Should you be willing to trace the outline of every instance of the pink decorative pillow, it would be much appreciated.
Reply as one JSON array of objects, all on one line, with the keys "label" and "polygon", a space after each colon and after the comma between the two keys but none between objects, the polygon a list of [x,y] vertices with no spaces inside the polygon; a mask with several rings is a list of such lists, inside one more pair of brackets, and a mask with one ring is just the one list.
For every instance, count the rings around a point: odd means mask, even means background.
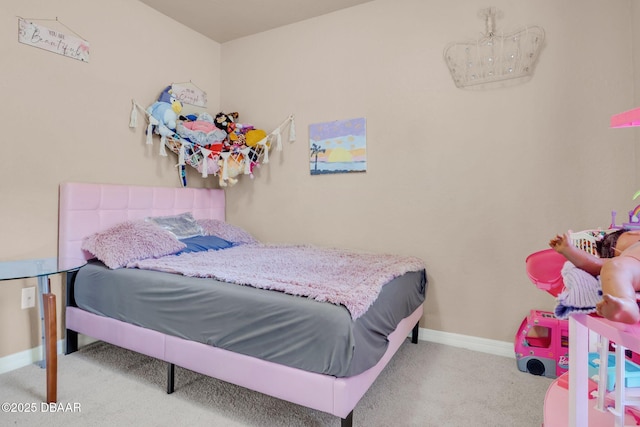
[{"label": "pink decorative pillow", "polygon": [[213,235],[236,244],[258,243],[258,240],[245,230],[240,227],[232,225],[223,221],[214,219],[202,219],[197,221],[204,231],[206,235]]},{"label": "pink decorative pillow", "polygon": [[179,241],[171,232],[167,231],[152,223],[141,220],[134,220],[120,223],[104,231],[86,237],[83,242],[82,249],[88,251],[110,268],[114,269],[122,267],[133,261],[163,256],[175,253],[185,248],[185,244]]}]

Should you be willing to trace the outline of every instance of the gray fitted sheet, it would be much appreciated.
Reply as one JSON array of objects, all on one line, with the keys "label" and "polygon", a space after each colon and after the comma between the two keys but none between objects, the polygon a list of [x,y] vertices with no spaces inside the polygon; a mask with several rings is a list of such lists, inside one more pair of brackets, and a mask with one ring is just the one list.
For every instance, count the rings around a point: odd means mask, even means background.
[{"label": "gray fitted sheet", "polygon": [[74,299],[78,307],[86,311],[157,331],[307,371],[342,377],[357,375],[376,364],[387,349],[387,337],[401,320],[413,312],[424,300],[427,283],[425,271],[409,272],[387,283],[374,303],[364,315],[354,321],[344,306],[320,302],[307,298],[204,278],[196,278],[161,272],[132,269],[109,269],[98,261],[92,261],[78,271],[74,287]]}]

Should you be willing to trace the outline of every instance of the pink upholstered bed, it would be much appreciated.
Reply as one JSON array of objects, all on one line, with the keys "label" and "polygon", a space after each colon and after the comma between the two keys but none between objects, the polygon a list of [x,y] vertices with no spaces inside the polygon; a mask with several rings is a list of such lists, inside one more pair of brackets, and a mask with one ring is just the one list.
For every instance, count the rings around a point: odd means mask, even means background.
[{"label": "pink upholstered bed", "polygon": [[[66,322],[67,353],[77,350],[77,333],[82,334],[165,361],[169,363],[168,392],[173,392],[173,366],[176,365],[291,402],[341,417],[343,426],[352,425],[353,409],[411,332],[413,342],[417,342],[418,323],[423,313],[423,304],[400,322],[388,338],[388,346],[381,359],[372,367],[357,375],[346,377],[339,377],[310,372],[200,343],[95,314],[74,306],[73,280],[69,280],[67,293]],[[76,265],[79,258],[88,259],[90,255],[81,249],[83,238],[123,221],[154,216],[173,215],[188,211],[197,219],[225,219],[225,197],[223,190],[184,188],[169,188],[77,183],[63,183],[60,188],[59,237],[59,258],[69,260],[69,265]]]}]

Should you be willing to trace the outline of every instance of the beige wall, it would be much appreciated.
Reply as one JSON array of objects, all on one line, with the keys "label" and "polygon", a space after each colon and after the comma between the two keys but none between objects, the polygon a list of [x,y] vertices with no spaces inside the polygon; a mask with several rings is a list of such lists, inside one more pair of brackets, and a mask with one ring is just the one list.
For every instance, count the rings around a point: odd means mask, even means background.
[{"label": "beige wall", "polygon": [[[3,123],[0,190],[2,195],[0,260],[55,255],[57,232],[57,188],[64,180],[178,186],[173,158],[159,159],[156,147],[145,147],[142,127],[132,132],[127,126],[132,97],[145,106],[152,102],[166,83],[191,80],[209,93],[209,111],[240,111],[240,120],[270,130],[292,113],[296,116],[298,140],[277,153],[256,174],[228,191],[228,217],[265,241],[309,243],[368,249],[419,256],[427,263],[430,285],[423,327],[510,342],[521,319],[532,308],[553,309],[554,300],[527,281],[523,261],[529,253],[544,248],[554,232],[608,225],[612,208],[620,212],[619,218],[635,204],[629,199],[638,187],[635,130],[608,130],[609,115],[636,106],[633,59],[639,43],[632,44],[633,28],[638,29],[638,8],[629,0],[549,0],[527,1],[499,0],[491,4],[505,13],[496,25],[507,31],[528,23],[543,26],[547,38],[532,80],[522,85],[490,91],[456,89],[441,56],[448,42],[478,37],[485,27],[476,12],[488,5],[480,0],[380,0],[219,46],[135,1],[92,2],[79,0],[11,0],[0,3],[0,60]],[[358,117],[367,118],[368,172],[363,174],[310,177],[309,172],[308,124]],[[28,18],[58,18],[91,43],[91,63],[85,64],[17,43],[17,16]],[[38,345],[36,311],[19,309],[20,289],[33,282],[2,283],[0,290],[0,357]],[[214,185],[214,180],[203,182],[192,173],[190,186]]]},{"label": "beige wall", "polygon": [[[610,115],[634,107],[633,85],[631,1],[587,0],[496,1],[491,3],[505,14],[496,27],[508,31],[529,23],[544,27],[547,38],[532,80],[523,85],[493,90],[463,90],[455,88],[441,54],[449,42],[477,38],[486,28],[476,13],[488,4],[479,0],[452,1],[381,0],[222,45],[222,108],[263,127],[277,123],[289,113],[295,113],[298,141],[272,156],[270,165],[259,171],[254,181],[245,180],[228,193],[228,216],[264,240],[344,246],[414,255],[426,260],[430,285],[422,327],[510,342],[521,320],[531,308],[554,309],[554,299],[530,283],[523,268],[527,254],[546,248],[550,237],[558,232],[610,225],[610,210],[618,210],[620,218],[636,205],[630,200],[637,187],[633,131],[607,129]],[[309,176],[308,124],[357,117],[367,118],[368,170],[364,175]]]},{"label": "beige wall", "polygon": [[[0,156],[0,193],[2,197],[0,216],[0,260],[55,256],[57,252],[57,213],[58,185],[64,181],[97,182],[177,186],[179,182],[174,167],[176,157],[158,158],[158,143],[151,148],[145,145],[143,116],[139,115],[140,126],[135,131],[128,128],[132,97],[145,108],[155,101],[163,87],[173,82],[191,81],[207,92],[210,110],[217,111],[220,94],[220,45],[154,11],[138,1],[126,0],[100,1],[90,0],[3,0],[0,4],[0,115],[3,128],[0,138],[2,149]],[[35,281],[0,282],[0,357],[38,345],[38,315],[35,309],[20,310],[20,288],[35,285]],[[27,19],[48,18],[54,21],[34,21],[38,24],[69,34],[72,30],[90,42],[90,63],[84,63],[19,43],[17,37],[17,15]],[[55,22],[56,17],[71,30]],[[59,278],[54,279],[58,291]],[[194,185],[203,185],[192,179]]]}]

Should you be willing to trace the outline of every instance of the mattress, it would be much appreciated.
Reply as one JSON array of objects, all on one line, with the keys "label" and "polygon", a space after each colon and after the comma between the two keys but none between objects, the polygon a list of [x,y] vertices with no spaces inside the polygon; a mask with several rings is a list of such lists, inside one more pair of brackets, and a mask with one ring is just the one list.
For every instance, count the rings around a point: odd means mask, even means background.
[{"label": "mattress", "polygon": [[307,298],[204,278],[197,278],[161,272],[126,268],[113,270],[94,260],[79,270],[74,285],[74,301],[77,306],[86,311],[171,335],[306,371],[339,377],[347,377],[359,374],[375,365],[387,349],[387,337],[396,327],[399,322],[423,303],[427,284],[425,271],[409,272],[385,284],[376,300],[365,314],[354,320],[344,306],[320,302]]}]

